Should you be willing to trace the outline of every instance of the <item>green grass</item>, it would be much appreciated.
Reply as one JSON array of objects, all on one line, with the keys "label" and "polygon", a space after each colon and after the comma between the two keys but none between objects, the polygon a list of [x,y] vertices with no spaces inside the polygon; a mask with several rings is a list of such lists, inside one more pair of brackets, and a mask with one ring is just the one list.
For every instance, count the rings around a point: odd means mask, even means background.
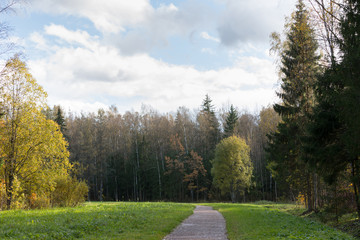
[{"label": "green grass", "polygon": [[[169,233],[184,219],[193,213],[194,204],[162,203],[142,203],[123,202],[119,203],[90,203],[74,208],[59,208],[39,210],[14,210],[0,212],[0,239],[147,239],[161,239]],[[241,239],[354,239],[348,235],[327,226],[323,225],[312,219],[297,217],[292,214],[300,214],[304,209],[296,207],[292,204],[274,204],[270,203],[254,204],[237,204],[215,203],[210,205],[217,209],[225,216],[229,240]]]},{"label": "green grass", "polygon": [[161,239],[165,236],[183,220],[192,213],[194,205],[188,204],[166,203],[140,203],[122,202],[120,203],[90,203],[74,208],[58,208],[42,210],[13,210],[0,212],[0,239],[147,239]]},{"label": "green grass", "polygon": [[295,209],[293,204],[213,204],[209,204],[221,212],[226,220],[227,226],[228,236],[230,240],[239,239],[247,240],[250,239],[355,239],[344,233],[310,219],[302,218],[292,215],[287,212],[302,211]]}]

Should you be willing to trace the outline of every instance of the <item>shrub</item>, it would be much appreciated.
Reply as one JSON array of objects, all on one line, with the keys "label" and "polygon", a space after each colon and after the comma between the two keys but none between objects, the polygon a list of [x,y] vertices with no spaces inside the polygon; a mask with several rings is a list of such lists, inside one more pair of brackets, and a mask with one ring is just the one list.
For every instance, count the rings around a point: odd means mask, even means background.
[{"label": "shrub", "polygon": [[56,185],[55,189],[52,194],[51,198],[51,202],[52,206],[75,206],[85,201],[88,192],[88,188],[87,184],[83,181],[79,181],[75,178],[74,178],[66,176],[60,178],[56,180]]},{"label": "shrub", "polygon": [[0,210],[2,210],[6,208],[6,198],[7,200],[5,185],[4,180],[0,180]]},{"label": "shrub", "polygon": [[10,208],[13,209],[23,209],[27,207],[27,202],[24,191],[22,187],[21,183],[18,179],[17,176],[15,176],[13,181],[12,192],[12,199]]},{"label": "shrub", "polygon": [[42,195],[37,195],[36,193],[32,193],[29,197],[29,208],[33,209],[38,208],[38,209],[45,208],[49,207],[50,205],[50,200],[48,196]]}]

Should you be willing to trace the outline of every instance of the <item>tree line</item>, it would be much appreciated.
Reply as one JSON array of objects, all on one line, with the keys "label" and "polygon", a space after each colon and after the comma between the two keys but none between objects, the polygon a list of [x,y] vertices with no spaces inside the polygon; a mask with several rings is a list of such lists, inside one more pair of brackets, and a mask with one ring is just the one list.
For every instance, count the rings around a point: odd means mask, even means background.
[{"label": "tree line", "polygon": [[70,161],[77,164],[78,176],[87,182],[90,188],[87,200],[142,201],[164,200],[179,201],[196,201],[222,199],[230,199],[230,194],[221,194],[221,191],[213,186],[213,177],[211,173],[216,146],[223,139],[234,135],[243,139],[249,147],[251,159],[254,169],[252,180],[253,184],[241,194],[241,199],[253,200],[260,199],[275,200],[276,184],[267,168],[265,157],[266,134],[274,130],[279,119],[277,115],[270,107],[262,109],[259,114],[251,114],[245,111],[241,112],[233,106],[215,113],[215,109],[210,98],[207,94],[198,110],[191,111],[184,107],[179,107],[176,113],[161,113],[148,106],[143,106],[141,112],[129,111],[122,114],[113,106],[106,110],[100,108],[97,113],[69,113],[64,118],[64,111],[59,105],[47,110],[45,114],[50,119],[63,123],[63,132],[69,144]]}]

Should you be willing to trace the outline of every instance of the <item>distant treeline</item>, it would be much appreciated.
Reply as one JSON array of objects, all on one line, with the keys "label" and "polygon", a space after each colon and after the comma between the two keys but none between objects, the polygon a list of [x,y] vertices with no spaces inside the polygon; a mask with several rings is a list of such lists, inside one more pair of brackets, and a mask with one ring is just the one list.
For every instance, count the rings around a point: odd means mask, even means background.
[{"label": "distant treeline", "polygon": [[220,196],[220,192],[212,187],[211,162],[214,158],[215,146],[225,137],[235,135],[244,139],[251,149],[251,158],[254,166],[253,183],[251,189],[241,196],[241,200],[255,200],[262,199],[273,200],[282,196],[282,192],[277,192],[276,183],[272,178],[267,166],[264,147],[267,141],[266,134],[275,129],[279,120],[278,116],[271,107],[263,108],[259,114],[251,114],[244,111],[240,113],[232,106],[226,110],[221,110],[216,114],[210,98],[206,96],[199,111],[191,111],[184,107],[180,107],[175,114],[166,113],[162,114],[149,107],[144,107],[141,112],[127,112],[121,115],[114,106],[106,110],[100,109],[97,113],[79,114],[70,113],[64,118],[62,109],[58,106],[48,110],[46,115],[59,123],[66,138],[69,143],[70,159],[72,163],[77,163],[78,176],[87,181],[90,188],[88,199],[99,201],[109,200],[118,201],[149,201],[156,200],[191,201],[216,200],[220,199],[229,200],[230,196]]}]

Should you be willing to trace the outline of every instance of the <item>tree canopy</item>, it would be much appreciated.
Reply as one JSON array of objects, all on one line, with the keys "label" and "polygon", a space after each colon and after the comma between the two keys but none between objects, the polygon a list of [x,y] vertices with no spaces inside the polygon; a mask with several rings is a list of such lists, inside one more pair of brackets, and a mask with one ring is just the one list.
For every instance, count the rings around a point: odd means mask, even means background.
[{"label": "tree canopy", "polygon": [[46,119],[41,111],[45,106],[46,94],[40,85],[38,85],[25,64],[17,55],[8,61],[0,79],[2,89],[1,93],[4,115],[2,121],[2,127],[0,133],[0,155],[2,156],[3,164],[0,169],[1,177],[4,181],[7,199],[7,206],[9,209],[12,205],[26,199],[19,199],[22,193],[29,195],[33,194],[49,196],[55,190],[57,178],[61,176],[68,176],[72,167],[68,159],[69,155],[67,148],[67,143],[64,139],[59,127],[54,121]]},{"label": "tree canopy", "polygon": [[213,184],[220,189],[222,194],[230,193],[232,202],[236,202],[236,194],[245,191],[245,189],[250,187],[253,168],[249,153],[250,150],[244,140],[239,138],[240,137],[232,136],[222,140],[216,147],[214,160],[212,160],[212,166],[211,173],[213,177]]}]

